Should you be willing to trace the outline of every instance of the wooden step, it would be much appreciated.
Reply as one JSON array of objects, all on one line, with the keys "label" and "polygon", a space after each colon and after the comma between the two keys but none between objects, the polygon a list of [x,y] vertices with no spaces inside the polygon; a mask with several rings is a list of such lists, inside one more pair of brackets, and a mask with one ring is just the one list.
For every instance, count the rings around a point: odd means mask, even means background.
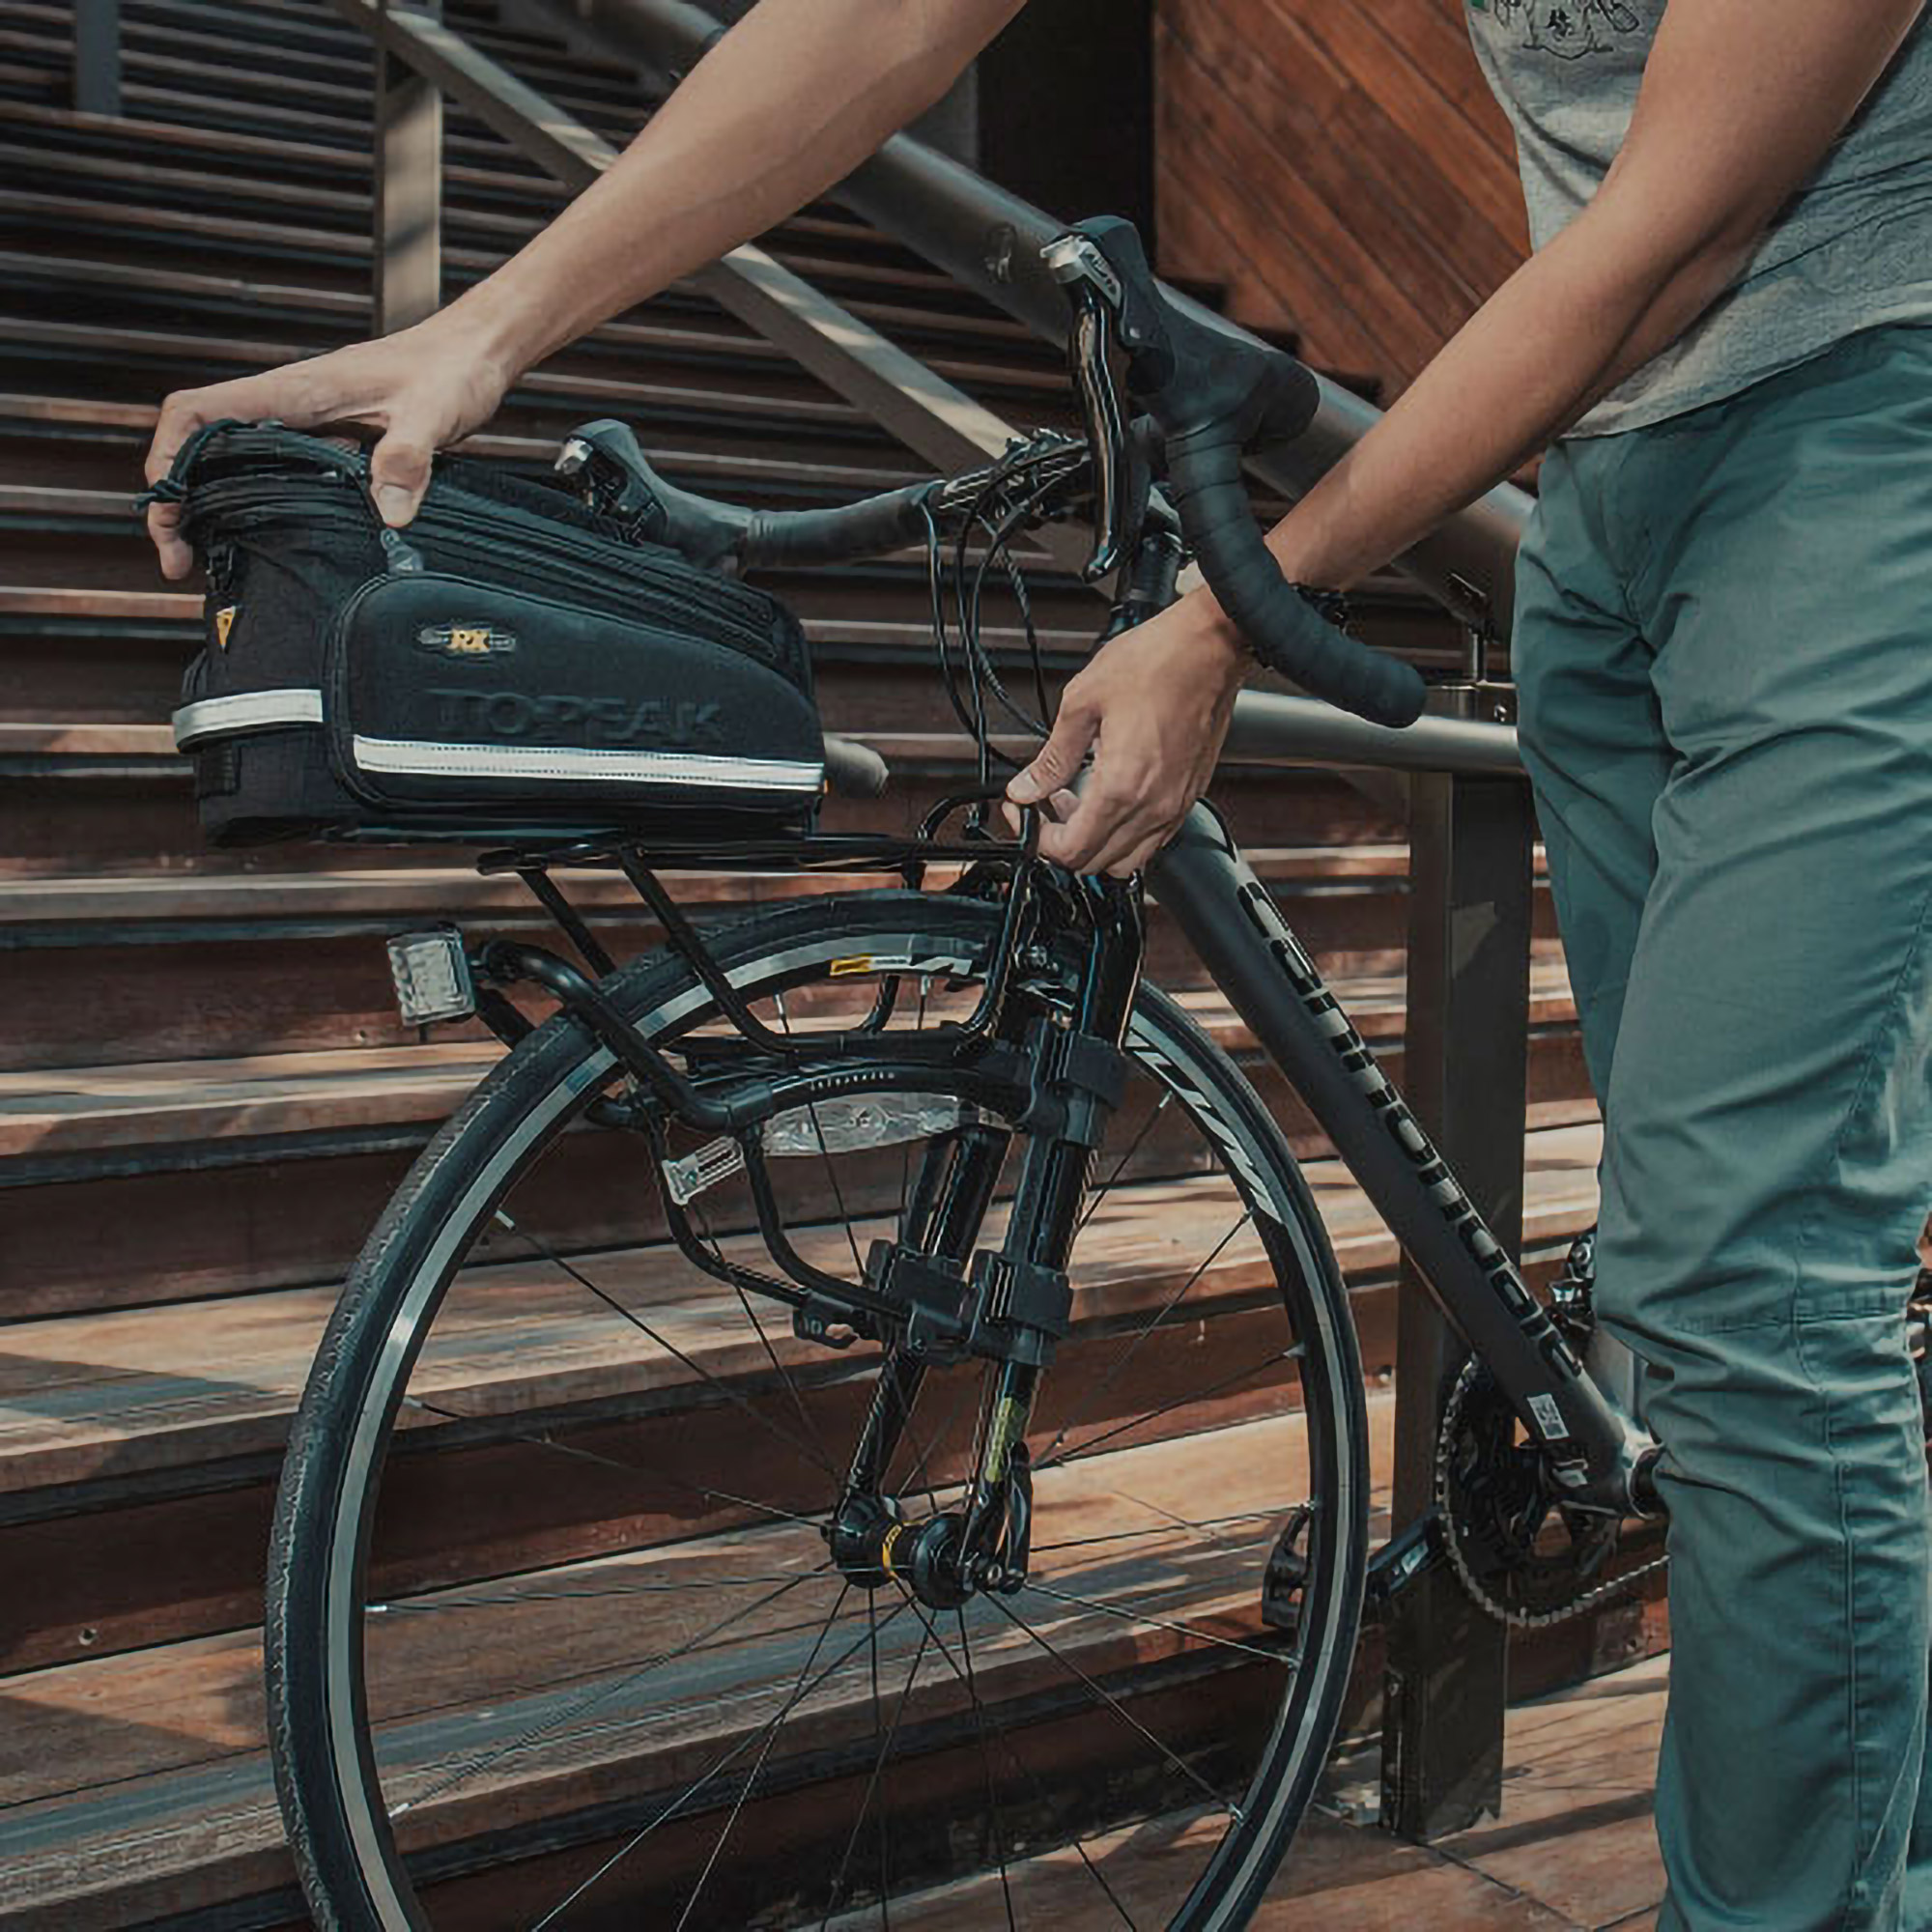
[{"label": "wooden step", "polygon": [[[602,1705],[618,1715],[560,1760],[555,1755],[425,1800],[410,1840],[459,1848],[471,1833],[505,1823],[505,1804],[562,1821],[615,1793],[658,1790],[731,1745],[742,1710],[764,1714],[758,1687],[795,1676],[836,1591],[810,1582],[736,1626],[707,1673],[713,1695],[677,1725],[656,1721],[641,1735],[620,1721],[641,1636],[620,1592],[715,1575],[800,1573],[824,1560],[814,1535],[783,1526],[687,1540],[668,1549],[535,1570],[479,1592],[445,1591],[415,1598],[425,1613],[385,1626],[371,1643],[378,1708],[392,1714],[398,1747],[417,1757],[416,1789],[434,1791],[438,1757],[470,1761],[610,1682]],[[258,1638],[242,1632],[13,1678],[0,1687],[14,1715],[0,1754],[0,1804],[9,1801],[12,1914],[22,1928],[59,1923],[73,1932],[202,1910],[252,1892],[286,1892],[290,1878],[263,1752]],[[1168,1622],[1246,1634],[1254,1614],[1236,1592],[1254,1558],[1202,1562],[1199,1546],[1161,1513],[1189,1518],[1211,1492],[1220,1514],[1277,1507],[1299,1474],[1257,1457],[1265,1424],[1248,1424],[1189,1443],[1186,1454],[1124,1447],[1042,1489],[1037,1542],[1125,1533],[1128,1539],[1038,1563],[1066,1591],[1132,1597]],[[1059,1666],[989,1604],[967,1617],[981,1697],[1007,1729],[1025,1734],[1028,1713],[1064,1680]],[[1193,1640],[1042,1596],[1025,1603],[1025,1619],[1090,1675],[1179,1656]],[[811,1703],[813,1747],[833,1759],[862,1719],[864,1760],[875,1749],[863,1677],[837,1670]],[[939,1667],[920,1672],[904,1718],[909,1738],[959,1712],[959,1678]],[[903,1682],[919,1641],[919,1619],[882,1603],[877,1621],[883,1681]],[[1378,1502],[1386,1495],[1391,1400],[1374,1401]],[[146,1721],[99,1740],[101,1714],[142,1708]],[[944,1766],[922,1754],[895,1778],[934,1779]],[[396,1792],[410,1776],[406,1754],[389,1760]],[[782,1752],[770,1765],[774,1788],[787,1783]],[[815,1836],[846,1829],[835,1807]],[[755,1813],[744,1822],[750,1844],[759,1840]],[[1118,1730],[1103,1748],[1122,1753]]]},{"label": "wooden step", "polygon": [[[367,293],[297,277],[238,276],[96,259],[81,236],[68,245],[0,253],[14,301],[66,298],[71,307],[83,308],[108,289],[130,321],[149,308],[186,331],[232,332],[237,314],[261,316],[286,337],[290,355],[367,333],[372,311]],[[1010,324],[997,327],[995,318],[952,317],[886,300],[862,300],[846,305],[852,313],[915,347],[933,367],[957,383],[1044,392],[1064,390],[1066,379],[1060,353]],[[583,347],[715,364],[729,369],[786,361],[781,352],[703,298],[674,291],[598,327]],[[502,259],[500,247],[487,252],[452,246],[445,249],[446,300],[480,279]],[[515,242],[537,230],[534,222],[506,231],[504,239]],[[0,162],[11,152],[0,143]]]},{"label": "wooden step", "polygon": [[[52,1164],[110,1150],[148,1149],[162,1168],[167,1151],[207,1152],[206,1144],[385,1124],[425,1122],[444,1119],[499,1057],[494,1041],[441,1037],[432,1042],[110,1065],[36,1068],[0,1073],[0,1184],[23,1184],[17,1165],[38,1176]],[[1402,982],[1391,975],[1331,980],[1336,996],[1362,1036],[1378,1046],[1400,1041],[1404,1018]],[[1250,1063],[1259,1051],[1251,1033],[1210,987],[1180,995],[1180,1003],[1227,1053]],[[1532,973],[1530,1025],[1547,1031],[1574,1022],[1575,1009],[1561,960],[1539,961]],[[417,894],[398,892],[395,898],[412,915],[434,917]],[[468,914],[472,909],[453,892],[441,909]]]},{"label": "wooden step", "polygon": [[[9,1631],[0,1669],[242,1625],[257,1613],[261,1546],[280,1442],[335,1291],[324,1287],[13,1323],[0,1400],[0,1552],[13,1574],[37,1577],[36,1596]],[[728,1464],[759,1447],[735,1407],[690,1401],[712,1393],[573,1285],[504,1236],[501,1264],[468,1273],[448,1319],[475,1346],[436,1358],[438,1407],[468,1415],[513,1406],[593,1452],[620,1444],[619,1467],[655,1443]],[[1095,1430],[1142,1416],[1175,1393],[1206,1389],[1226,1352],[1230,1384],[1134,1428],[1171,1440],[1241,1409],[1237,1372],[1256,1347],[1240,1306],[1253,1273],[1242,1240],[1229,1241],[1188,1290],[1190,1307],[1226,1306],[1207,1326],[1165,1324],[1122,1377],[1106,1377],[1132,1308],[1155,1309],[1227,1231],[1225,1182],[1178,1179],[1125,1182],[1111,1191],[1076,1253],[1076,1333],[1061,1351],[1058,1387]],[[514,1418],[422,1440],[440,1453],[409,1460],[407,1483],[424,1485],[419,1541],[392,1558],[399,1576],[485,1561],[500,1569],[577,1558],[610,1546],[600,1525],[627,1509],[620,1481],[586,1463],[565,1505],[557,1496],[553,1463]],[[687,1356],[761,1388],[769,1367],[724,1291],[696,1290],[688,1264],[649,1246],[605,1251],[578,1263],[649,1317]],[[1392,1360],[1395,1243],[1338,1164],[1314,1160],[1305,1169],[1354,1295],[1368,1369],[1378,1374]],[[1526,1264],[1543,1280],[1595,1211],[1596,1124],[1535,1130],[1528,1140]],[[832,1440],[857,1425],[859,1390],[814,1350],[804,1396]],[[844,1222],[792,1230],[806,1254],[837,1267],[847,1247]]]},{"label": "wooden step", "polygon": [[[428,887],[420,913],[409,904],[430,867],[389,871],[367,866],[353,871],[233,876],[187,891],[162,880],[19,883],[10,894],[0,935],[14,996],[29,1018],[0,1049],[0,1067],[65,1066],[394,1043],[410,1038],[394,1013],[382,939],[397,929],[445,917],[467,897],[459,882]],[[1394,971],[1405,938],[1406,854],[1389,851],[1378,865],[1331,863],[1320,847],[1291,852],[1274,884],[1287,917],[1328,970],[1346,975]],[[735,918],[757,903],[830,889],[832,877],[775,870],[679,873],[675,889],[701,917]],[[542,941],[551,923],[532,899],[493,891],[469,897],[465,922],[478,934],[514,931]],[[654,928],[636,902],[607,886],[590,895],[606,944],[619,959],[654,942]],[[1152,978],[1177,988],[1199,984],[1203,976],[1178,932],[1155,907],[1147,960]],[[77,970],[87,975],[92,996],[83,1008],[63,997]]]},{"label": "wooden step", "polygon": [[[0,1074],[0,1177],[11,1264],[0,1318],[11,1319],[258,1292],[337,1279],[421,1146],[495,1061],[493,1041],[447,1038],[442,1028],[436,1042]],[[630,1185],[636,1151],[619,1139],[588,1138],[581,1155],[595,1178],[551,1202],[553,1237],[571,1250],[653,1237],[660,1232],[655,1198]],[[1549,1127],[1595,1117],[1561,961],[1539,965],[1533,980],[1527,1101],[1531,1124]],[[1243,1067],[1305,1160],[1330,1152],[1325,1134],[1211,988],[1181,993],[1181,1004]],[[1347,1010],[1398,1084],[1406,1073],[1401,981],[1385,977],[1336,982]],[[1135,1173],[1172,1172],[1194,1158],[1191,1131],[1175,1124],[1139,1145]],[[890,1200],[898,1179],[889,1165],[870,1179]]]},{"label": "wooden step", "polygon": [[[14,393],[0,394],[0,454],[9,509],[24,515],[41,493],[55,488],[127,508],[141,485],[141,463],[159,411],[155,400],[122,402],[72,395]],[[839,464],[741,445],[724,450],[660,443],[651,452],[668,475],[709,494],[793,505],[842,500],[899,487],[931,472],[903,453],[878,449],[867,463]],[[464,440],[458,452],[533,469],[551,468],[558,447],[558,439],[494,429]],[[119,513],[103,506],[96,514],[106,517]]]},{"label": "wooden step", "polygon": [[[259,1641],[251,1630],[50,1667],[0,1683],[14,1719],[0,1745],[0,1804],[8,1804],[19,1925],[104,1928],[255,1896],[256,1912],[221,1922],[269,1926],[295,1905],[263,1748]],[[1228,1520],[1248,1510],[1265,1526],[1297,1476],[1262,1454],[1269,1424],[1248,1421],[1175,1444],[1103,1451],[1043,1489],[1036,1539],[1039,1580],[1067,1594],[1022,1598],[1021,1615],[1089,1676],[1106,1675],[1164,1742],[1188,1735],[1185,1710],[1151,1687],[1185,1664],[1197,1724],[1238,1722],[1231,1699],[1264,1710],[1269,1666],[1208,1647],[1189,1631],[1253,1639],[1252,1550],[1203,1553],[1185,1528],[1208,1494]],[[381,1627],[371,1645],[372,1696],[398,1727],[385,1760],[396,1798],[409,1782],[435,1794],[437,1758],[470,1764],[589,1694],[622,1710],[640,1639],[628,1592],[713,1576],[793,1576],[823,1560],[814,1537],[781,1525],[710,1534],[655,1552],[612,1553],[412,1598],[419,1613]],[[572,1829],[571,1818],[608,1796],[672,1788],[729,1746],[758,1685],[793,1681],[836,1592],[808,1581],[744,1618],[714,1662],[712,1698],[678,1724],[605,1724],[568,1752],[428,1797],[409,1831],[412,1845],[442,1844],[457,1873],[482,1851],[465,1840],[506,1820],[504,1799],[555,1821],[554,1837],[604,1840],[577,1851],[580,1872],[621,1843],[628,1824]],[[1103,1789],[1136,1746],[1111,1718],[1081,1712],[1055,1728],[1044,1704],[1065,1673],[990,1604],[967,1612],[980,1695],[1016,1746],[1001,1779],[1005,1804],[1025,1814],[1030,1796],[1005,1789],[1006,1777],[1062,1794]],[[736,1869],[755,1872],[758,1843],[776,1837],[794,1859],[837,1851],[854,1814],[857,1789],[831,1784],[843,1742],[860,1735],[859,1783],[874,1753],[866,1672],[832,1671],[811,1707],[817,1797],[787,1800],[782,1755],[740,1822],[748,1847]],[[914,1676],[904,1734],[930,1747],[895,1764],[895,1853],[901,1872],[936,1853],[913,1820],[974,1817],[985,1767],[970,1736],[949,1746],[945,1719],[961,1713],[960,1675],[937,1663]],[[488,1872],[496,1917],[466,1918],[459,1876],[436,1899],[439,1924],[526,1922],[564,1889],[553,1864],[515,1862],[514,1834]],[[876,1616],[884,1683],[904,1684],[923,1626],[886,1599]],[[629,1923],[657,1922],[664,1864],[630,1860],[610,1906]],[[1370,1397],[1373,1522],[1384,1533],[1392,1463],[1393,1397]],[[1548,1658],[1569,1632],[1514,1640],[1510,1674],[1519,1695],[1549,1683]],[[908,1923],[977,1927],[966,1897],[908,1901]],[[1372,1630],[1360,1649],[1350,1709],[1373,1699],[1381,1648]],[[1094,1610],[1072,1599],[1130,1603],[1164,1621],[1145,1626]],[[1322,1855],[1305,1849],[1285,1874],[1284,1891]],[[961,1871],[935,1859],[935,1880]],[[1138,1665],[1131,1687],[1113,1673]]]},{"label": "wooden step", "polygon": [[[297,130],[332,126],[346,132],[369,128],[372,96],[365,56],[358,57],[353,37],[338,56],[278,43],[274,61],[264,61],[217,31],[199,30],[192,14],[153,22],[133,14],[122,21],[124,98],[137,111],[159,97],[170,119],[249,125],[280,112]],[[552,103],[608,134],[637,127],[646,107],[629,83],[586,73],[573,64],[549,74]],[[7,18],[19,23],[0,31],[0,58],[57,75],[72,67],[71,13],[14,1]]]},{"label": "wooden step", "polygon": [[[159,53],[191,54],[195,60],[236,71],[229,85],[246,92],[270,48],[278,72],[366,94],[369,58],[367,39],[351,24],[320,9],[273,11],[266,22],[259,8],[185,4],[185,0],[169,0],[163,5],[124,4],[120,14],[124,54],[139,49]],[[557,89],[555,98],[603,102],[628,112],[637,95],[633,73],[614,63],[579,61],[530,36],[508,40],[497,23],[451,15],[451,22],[473,44],[513,60],[526,79]],[[72,9],[41,0],[13,0],[8,18],[18,29],[51,37],[71,33]]]}]

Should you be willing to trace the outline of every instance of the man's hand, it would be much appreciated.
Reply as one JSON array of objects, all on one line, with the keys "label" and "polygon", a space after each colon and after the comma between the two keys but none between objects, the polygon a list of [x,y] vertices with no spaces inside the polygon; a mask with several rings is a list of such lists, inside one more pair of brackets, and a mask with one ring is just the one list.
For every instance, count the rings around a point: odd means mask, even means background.
[{"label": "man's hand", "polygon": [[[1211,778],[1248,659],[1222,620],[1204,626],[1198,599],[1175,607],[1108,641],[1064,690],[1052,735],[1033,761],[1008,786],[1007,817],[1017,824],[1016,805],[1047,803],[1060,820],[1042,827],[1039,853],[1076,871],[1127,875],[1145,866],[1171,837]],[[1076,801],[1068,788],[1090,748],[1095,753],[1093,769]]]},{"label": "man's hand", "polygon": [[[494,413],[510,378],[477,336],[446,314],[386,338],[358,344],[265,373],[171,395],[163,404],[145,464],[150,484],[166,475],[180,448],[195,430],[212,421],[276,419],[296,429],[362,424],[384,432],[372,454],[372,483],[377,505],[387,525],[402,526],[413,518],[428,485],[432,453],[479,427]],[[193,553],[179,533],[180,506],[156,502],[148,509],[148,526],[165,578],[184,579],[193,566]]]}]

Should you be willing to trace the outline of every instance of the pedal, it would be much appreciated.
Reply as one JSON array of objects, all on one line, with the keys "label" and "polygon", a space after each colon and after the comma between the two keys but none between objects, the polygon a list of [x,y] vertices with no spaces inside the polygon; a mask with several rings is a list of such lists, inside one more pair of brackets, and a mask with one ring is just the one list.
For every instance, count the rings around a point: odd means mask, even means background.
[{"label": "pedal", "polygon": [[392,980],[401,1015],[406,1025],[420,1026],[471,1017],[477,1009],[477,993],[461,931],[451,925],[390,936],[386,943]]},{"label": "pedal", "polygon": [[1299,1596],[1306,1583],[1310,1568],[1307,1554],[1298,1546],[1314,1515],[1311,1505],[1298,1505],[1276,1540],[1264,1573],[1262,1610],[1263,1622],[1272,1629],[1293,1633],[1298,1629],[1300,1617]]}]

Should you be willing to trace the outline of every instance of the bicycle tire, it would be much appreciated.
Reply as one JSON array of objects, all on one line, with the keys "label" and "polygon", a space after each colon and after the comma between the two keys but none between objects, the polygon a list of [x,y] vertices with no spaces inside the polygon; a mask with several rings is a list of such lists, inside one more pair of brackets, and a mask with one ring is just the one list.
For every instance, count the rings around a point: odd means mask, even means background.
[{"label": "bicycle tire", "polygon": [[[391,1932],[436,1923],[414,1887],[383,1798],[363,1676],[368,1548],[395,1419],[415,1360],[472,1234],[616,1073],[610,1053],[566,1015],[557,1014],[510,1052],[426,1147],[371,1235],[326,1330],[291,1434],[274,1518],[266,1617],[269,1730],[279,1796],[304,1890],[319,1927]],[[1200,1932],[1244,1924],[1271,1880],[1306,1808],[1339,1721],[1361,1613],[1367,1556],[1368,1431],[1357,1345],[1345,1287],[1315,1203],[1286,1140],[1245,1076],[1178,1005],[1149,985],[1140,994],[1130,1044],[1134,1055],[1221,1153],[1306,1347],[1298,1371],[1310,1422],[1310,1489],[1326,1498],[1311,1530],[1295,1667],[1243,1803],[1170,1925]],[[979,979],[996,936],[997,909],[971,898],[883,891],[806,902],[755,917],[713,938],[715,954],[749,999],[765,987],[805,983],[867,954]],[[682,960],[656,952],[609,982],[612,997],[646,1036],[701,1022],[709,1002]]]}]

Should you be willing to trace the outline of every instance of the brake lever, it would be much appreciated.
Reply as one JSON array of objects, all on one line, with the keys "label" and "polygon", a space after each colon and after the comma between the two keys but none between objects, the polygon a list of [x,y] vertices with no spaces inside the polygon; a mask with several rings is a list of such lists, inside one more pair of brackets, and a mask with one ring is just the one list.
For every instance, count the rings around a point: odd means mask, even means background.
[{"label": "brake lever", "polygon": [[1068,286],[1073,317],[1067,339],[1068,367],[1084,420],[1094,492],[1094,545],[1081,572],[1083,581],[1092,582],[1118,567],[1129,539],[1126,514],[1135,494],[1112,352],[1122,287],[1099,252],[1085,237],[1069,233],[1047,245],[1042,256],[1056,278]]}]

